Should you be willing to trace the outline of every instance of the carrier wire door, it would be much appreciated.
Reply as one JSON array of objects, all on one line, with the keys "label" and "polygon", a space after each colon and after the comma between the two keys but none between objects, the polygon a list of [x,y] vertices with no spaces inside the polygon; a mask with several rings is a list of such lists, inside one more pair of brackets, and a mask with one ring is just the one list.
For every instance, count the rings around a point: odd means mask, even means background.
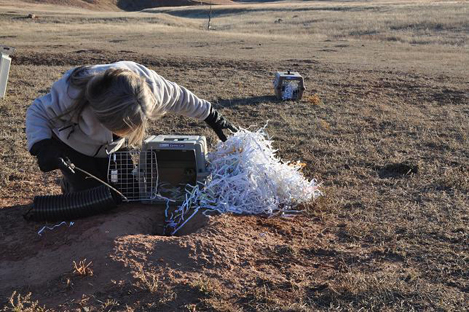
[{"label": "carrier wire door", "polygon": [[108,175],[108,182],[126,196],[129,201],[148,201],[157,197],[158,175],[158,165],[155,151],[151,150],[142,151],[138,150],[117,151],[109,156]]}]

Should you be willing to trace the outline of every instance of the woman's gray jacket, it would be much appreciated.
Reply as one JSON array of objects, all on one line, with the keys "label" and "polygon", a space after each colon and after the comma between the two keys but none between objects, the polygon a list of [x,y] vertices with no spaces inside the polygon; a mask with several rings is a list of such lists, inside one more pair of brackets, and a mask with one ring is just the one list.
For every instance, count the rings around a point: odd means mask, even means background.
[{"label": "woman's gray jacket", "polygon": [[[60,79],[53,84],[49,94],[36,99],[28,109],[26,115],[26,123],[27,145],[28,151],[37,142],[55,136],[68,145],[79,152],[89,156],[98,157],[104,157],[120,148],[124,144],[124,139],[113,140],[113,133],[102,125],[96,118],[89,107],[85,108],[78,120],[69,120],[65,116],[58,119],[56,117],[62,115],[73,103],[79,91],[68,84],[68,78],[73,69],[71,69]],[[131,70],[145,79],[153,92],[157,101],[163,108],[164,112],[174,113],[198,119],[203,120],[209,115],[211,104],[207,101],[199,98],[185,88],[160,76],[154,71],[134,62],[126,61],[111,64],[91,66],[90,71],[99,72],[112,68],[119,68]]]}]

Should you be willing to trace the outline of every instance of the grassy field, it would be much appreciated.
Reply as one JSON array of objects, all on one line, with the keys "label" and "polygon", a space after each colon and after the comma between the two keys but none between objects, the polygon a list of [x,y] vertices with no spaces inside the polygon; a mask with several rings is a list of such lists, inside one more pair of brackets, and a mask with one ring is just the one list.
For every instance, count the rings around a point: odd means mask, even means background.
[{"label": "grassy field", "polygon": [[[6,99],[0,100],[0,246],[0,305],[7,310],[20,306],[17,299],[54,310],[173,311],[284,311],[347,310],[392,311],[397,310],[460,311],[467,308],[469,286],[468,209],[469,172],[468,167],[469,100],[468,3],[464,1],[345,1],[277,2],[213,7],[212,30],[206,31],[208,6],[150,9],[140,12],[105,12],[18,3],[0,0],[0,44],[16,46]],[[286,160],[300,160],[307,164],[303,173],[322,182],[325,197],[305,207],[305,215],[292,220],[239,216],[222,216],[211,219],[206,226],[184,237],[162,237],[152,235],[150,212],[141,207],[119,208],[114,214],[77,222],[75,226],[39,239],[36,232],[44,224],[30,224],[20,218],[36,194],[58,194],[57,173],[42,174],[26,150],[24,115],[33,99],[48,92],[50,85],[72,66],[128,60],[144,64],[213,103],[229,119],[242,127],[262,127],[269,119],[268,133],[273,137],[279,156]],[[276,70],[295,69],[304,76],[307,89],[301,102],[279,102],[274,99],[272,81]],[[152,125],[152,133],[189,133],[206,135],[212,148],[217,139],[204,124],[178,116],[168,116]],[[94,274],[78,274],[72,265],[87,257]],[[14,291],[21,294],[12,304],[7,301]],[[25,18],[35,12],[37,19]]]}]

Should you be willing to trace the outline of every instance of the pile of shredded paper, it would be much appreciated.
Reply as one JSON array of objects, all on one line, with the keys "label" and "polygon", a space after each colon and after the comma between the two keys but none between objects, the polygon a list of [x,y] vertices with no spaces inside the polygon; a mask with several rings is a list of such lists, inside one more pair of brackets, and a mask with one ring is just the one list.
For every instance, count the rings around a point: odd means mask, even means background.
[{"label": "pile of shredded paper", "polygon": [[[321,195],[316,180],[307,180],[299,170],[305,165],[298,162],[294,163],[284,162],[276,156],[270,140],[263,127],[254,133],[246,129],[241,129],[225,142],[219,142],[214,152],[208,154],[210,175],[204,184],[188,187],[184,203],[169,216],[167,211],[168,226],[172,229],[170,234],[174,234],[181,228],[202,208],[223,213],[277,215],[291,215],[295,213],[297,204],[309,201]],[[191,208],[195,210],[189,214]]]}]

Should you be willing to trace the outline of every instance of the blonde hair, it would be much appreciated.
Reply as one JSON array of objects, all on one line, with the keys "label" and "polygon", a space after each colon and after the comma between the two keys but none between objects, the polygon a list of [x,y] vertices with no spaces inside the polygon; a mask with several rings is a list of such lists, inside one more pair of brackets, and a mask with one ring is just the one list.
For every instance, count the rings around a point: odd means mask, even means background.
[{"label": "blonde hair", "polygon": [[145,79],[130,70],[111,68],[103,72],[93,73],[88,66],[75,68],[68,78],[69,85],[80,91],[73,104],[63,115],[68,115],[73,119],[78,119],[85,108],[89,107],[94,113],[99,122],[110,131],[117,135],[125,137],[130,145],[135,146],[141,145],[142,141],[145,136],[148,125],[148,121],[157,118],[163,114],[161,106],[159,106],[153,93]]}]

